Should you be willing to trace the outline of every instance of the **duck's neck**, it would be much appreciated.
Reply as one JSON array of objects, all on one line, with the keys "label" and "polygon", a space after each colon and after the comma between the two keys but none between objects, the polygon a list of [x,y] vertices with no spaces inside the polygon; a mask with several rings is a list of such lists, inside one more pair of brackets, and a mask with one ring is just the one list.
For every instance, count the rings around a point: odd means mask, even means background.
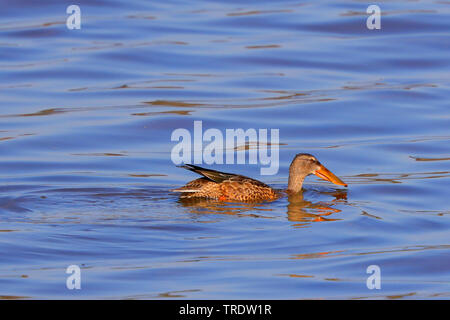
[{"label": "duck's neck", "polygon": [[287,188],[288,193],[292,193],[292,194],[301,192],[302,188],[303,182],[305,178],[304,176],[299,176],[295,174],[294,174],[293,170],[290,170],[288,184],[288,190]]}]

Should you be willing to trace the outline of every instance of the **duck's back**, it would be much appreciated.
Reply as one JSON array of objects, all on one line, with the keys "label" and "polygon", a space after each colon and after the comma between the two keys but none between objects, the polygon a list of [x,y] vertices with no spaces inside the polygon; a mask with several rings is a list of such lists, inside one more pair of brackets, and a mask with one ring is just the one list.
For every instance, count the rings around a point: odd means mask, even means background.
[{"label": "duck's back", "polygon": [[203,175],[205,177],[191,181],[183,187],[173,191],[182,193],[181,198],[206,198],[217,199],[223,201],[229,200],[242,201],[252,201],[273,200],[278,198],[278,193],[268,185],[257,180],[245,176],[221,172],[190,165],[182,166],[187,169]]}]

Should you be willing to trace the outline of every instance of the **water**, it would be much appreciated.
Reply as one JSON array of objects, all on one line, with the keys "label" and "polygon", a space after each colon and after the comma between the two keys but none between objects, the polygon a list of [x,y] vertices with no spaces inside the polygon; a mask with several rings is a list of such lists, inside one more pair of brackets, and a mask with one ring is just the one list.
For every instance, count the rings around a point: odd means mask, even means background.
[{"label": "water", "polygon": [[[125,1],[77,1],[82,13],[81,30],[66,29],[66,4],[58,1],[24,1],[2,2],[0,34],[0,298],[118,298],[123,299],[182,298],[189,299],[270,298],[283,299],[316,298],[363,299],[450,298],[449,192],[450,183],[449,40],[449,1],[409,1],[381,2],[381,30],[366,29],[366,9],[371,2],[361,1]],[[260,165],[218,165],[213,168],[254,177],[278,188],[286,188],[289,164],[296,152],[309,152],[350,185],[346,189],[311,176],[306,180],[303,198],[283,198],[270,203],[251,204],[207,202],[183,203],[170,190],[196,178],[195,174],[175,167],[171,160],[171,133],[177,128],[193,129],[194,120],[202,120],[204,128],[280,129],[280,170],[276,176],[260,176]],[[82,290],[67,290],[65,269],[72,263],[81,267]],[[381,289],[368,290],[366,268],[377,264],[381,270]]]}]

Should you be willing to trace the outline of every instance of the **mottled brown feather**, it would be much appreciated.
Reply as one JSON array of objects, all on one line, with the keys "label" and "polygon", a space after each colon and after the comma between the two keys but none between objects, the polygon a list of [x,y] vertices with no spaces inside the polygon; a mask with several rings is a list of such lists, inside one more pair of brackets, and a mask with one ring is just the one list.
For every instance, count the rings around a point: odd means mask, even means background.
[{"label": "mottled brown feather", "polygon": [[252,201],[273,200],[278,198],[279,196],[277,192],[269,186],[264,183],[257,180],[240,175],[234,175],[228,174],[229,178],[219,183],[211,180],[205,177],[191,181],[182,187],[173,191],[183,192],[180,197],[183,198],[204,198],[217,199],[223,201]]}]

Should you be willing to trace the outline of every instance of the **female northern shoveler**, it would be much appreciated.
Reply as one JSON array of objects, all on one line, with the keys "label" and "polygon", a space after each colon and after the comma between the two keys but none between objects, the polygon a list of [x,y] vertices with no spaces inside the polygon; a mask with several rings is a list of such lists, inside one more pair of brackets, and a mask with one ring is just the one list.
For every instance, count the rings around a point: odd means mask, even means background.
[{"label": "female northern shoveler", "polygon": [[[221,172],[203,168],[189,164],[179,166],[192,171],[204,176],[190,182],[183,187],[172,190],[175,192],[182,192],[181,198],[206,198],[217,199],[221,201],[233,200],[240,201],[253,201],[274,200],[281,196],[280,192],[257,180],[240,175]],[[289,177],[287,193],[292,194],[299,193],[302,189],[302,185],[306,176],[313,174],[323,179],[338,185],[348,186],[344,182],[332,173],[313,156],[309,154],[304,153],[296,155],[291,164],[289,170]]]}]

